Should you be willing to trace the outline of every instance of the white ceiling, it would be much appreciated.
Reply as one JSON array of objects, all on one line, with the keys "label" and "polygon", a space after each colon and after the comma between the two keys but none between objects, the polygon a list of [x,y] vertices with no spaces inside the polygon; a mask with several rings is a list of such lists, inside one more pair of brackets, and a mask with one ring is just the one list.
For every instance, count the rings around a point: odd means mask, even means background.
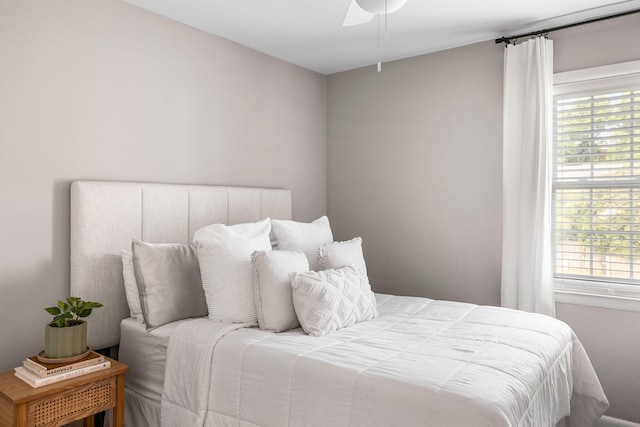
[{"label": "white ceiling", "polygon": [[[377,63],[377,20],[361,25],[350,27],[341,26],[350,0],[122,0],[191,26],[209,32],[283,60],[320,73],[329,74]],[[382,60],[387,61],[410,57],[514,34],[543,29],[640,8],[640,0],[409,0],[403,8],[388,16],[390,41],[382,46]]]}]

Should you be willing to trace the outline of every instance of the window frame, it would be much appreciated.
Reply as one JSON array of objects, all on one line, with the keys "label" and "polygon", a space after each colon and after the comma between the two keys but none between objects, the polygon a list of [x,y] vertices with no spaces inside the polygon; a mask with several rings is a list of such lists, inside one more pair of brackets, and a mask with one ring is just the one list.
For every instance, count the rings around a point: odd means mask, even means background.
[{"label": "window frame", "polygon": [[[637,289],[637,285],[631,285],[609,281],[598,281],[564,278],[559,278],[554,276],[555,299],[557,303],[574,304],[629,311],[640,312],[640,289]],[[562,93],[563,87],[570,86],[576,87],[582,84],[588,85],[593,81],[599,81],[607,79],[625,80],[640,78],[640,60],[570,71],[554,73],[553,85],[555,98],[556,94]],[[553,236],[550,241],[554,242]]]}]

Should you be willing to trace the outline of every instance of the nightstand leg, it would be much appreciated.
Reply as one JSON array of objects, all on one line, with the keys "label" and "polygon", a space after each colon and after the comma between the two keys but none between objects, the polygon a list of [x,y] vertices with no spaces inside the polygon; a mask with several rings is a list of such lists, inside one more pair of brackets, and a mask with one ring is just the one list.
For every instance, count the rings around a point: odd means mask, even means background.
[{"label": "nightstand leg", "polygon": [[16,417],[15,422],[16,422],[15,426],[20,427],[26,427],[27,425],[27,404],[25,403],[17,406],[16,411]]},{"label": "nightstand leg", "polygon": [[124,373],[116,376],[116,405],[113,412],[113,427],[124,427],[124,406],[125,382]]},{"label": "nightstand leg", "polygon": [[93,415],[90,416],[84,419],[83,424],[84,427],[95,427],[95,423],[94,418],[96,417]]}]

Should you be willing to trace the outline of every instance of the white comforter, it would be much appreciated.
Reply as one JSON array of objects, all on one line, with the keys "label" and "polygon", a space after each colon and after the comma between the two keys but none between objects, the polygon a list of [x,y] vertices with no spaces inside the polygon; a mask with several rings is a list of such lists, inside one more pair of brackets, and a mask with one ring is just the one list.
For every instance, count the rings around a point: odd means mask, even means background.
[{"label": "white comforter", "polygon": [[377,295],[380,316],[324,337],[310,337],[297,330],[278,334],[200,319],[180,325],[170,337],[162,405],[162,423],[164,427],[185,426],[438,426],[513,426],[552,427],[557,424],[583,427],[591,425],[608,408],[608,402],[582,346],[568,325],[548,317],[507,309],[417,298]]}]

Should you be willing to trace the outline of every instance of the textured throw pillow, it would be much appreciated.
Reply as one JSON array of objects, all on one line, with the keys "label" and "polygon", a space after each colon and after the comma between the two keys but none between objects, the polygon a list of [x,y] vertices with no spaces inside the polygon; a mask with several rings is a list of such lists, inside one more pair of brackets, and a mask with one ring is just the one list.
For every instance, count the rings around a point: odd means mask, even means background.
[{"label": "textured throw pillow", "polygon": [[281,332],[300,326],[293,305],[291,284],[289,274],[295,272],[304,272],[309,271],[308,261],[304,253],[299,251],[257,251],[252,254],[252,263],[254,275],[254,292],[258,321],[260,329]]},{"label": "textured throw pillow", "polygon": [[251,262],[251,255],[254,251],[271,250],[271,245],[269,237],[270,227],[270,220],[266,219],[255,223],[241,224],[230,226],[219,224],[210,225],[199,230],[195,234],[193,243],[197,246],[203,285],[209,312],[209,319],[222,322],[247,323],[253,325],[257,324],[257,318],[253,287],[253,272]]},{"label": "textured throw pillow", "polygon": [[132,253],[126,250],[122,250],[121,256],[123,267],[123,275],[126,299],[129,307],[131,317],[135,318],[140,323],[144,324],[144,319],[141,307],[139,294],[133,266]]},{"label": "textured throw pillow", "polygon": [[328,243],[321,246],[318,251],[318,259],[321,270],[341,268],[349,265],[353,265],[367,277],[367,270],[362,249],[362,240],[359,236],[349,241]]},{"label": "textured throw pillow", "polygon": [[375,318],[378,314],[375,297],[372,291],[366,276],[353,266],[349,266],[338,269],[333,269],[315,272],[299,273],[291,273],[290,278],[293,291],[293,300],[296,314],[304,331],[310,335],[319,336],[330,334],[339,329],[353,325],[359,322]]},{"label": "textured throw pillow", "polygon": [[208,313],[201,282],[198,258],[195,247],[182,244],[153,244],[133,239],[132,244],[132,255],[134,270],[144,321],[149,330],[170,322],[191,317],[201,317]]},{"label": "textured throw pillow", "polygon": [[279,250],[300,251],[304,252],[308,259],[311,270],[318,270],[319,266],[317,255],[318,248],[322,245],[333,241],[333,237],[328,218],[324,216],[310,223],[305,223],[287,220],[271,220],[273,243],[275,248]]}]

